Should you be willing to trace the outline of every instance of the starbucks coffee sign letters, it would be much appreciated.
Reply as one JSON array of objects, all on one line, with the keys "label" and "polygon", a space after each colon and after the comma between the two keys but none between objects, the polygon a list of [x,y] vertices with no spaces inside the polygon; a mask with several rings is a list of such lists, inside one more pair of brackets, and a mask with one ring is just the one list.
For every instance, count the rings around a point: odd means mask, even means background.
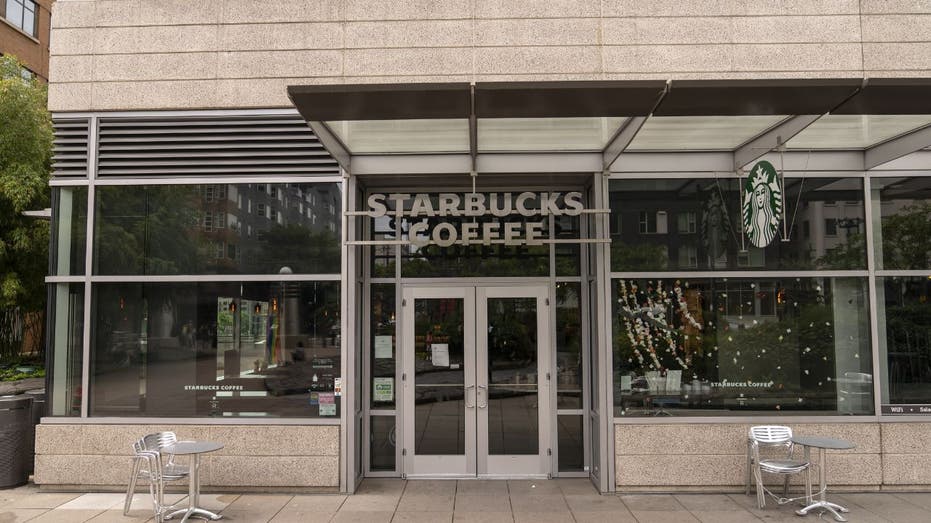
[{"label": "starbucks coffee sign letters", "polygon": [[760,161],[752,168],[744,185],[743,194],[742,216],[744,229],[750,241],[754,246],[762,248],[770,244],[776,236],[782,218],[783,202],[783,196],[777,173],[774,167],[768,161]]},{"label": "starbucks coffee sign letters", "polygon": [[[543,221],[465,221],[454,223],[450,221],[416,221],[417,217],[473,217],[490,216],[501,218],[516,214],[524,217],[545,216],[579,216],[584,210],[581,192],[530,192],[508,193],[469,193],[462,195],[454,193],[439,193],[434,200],[429,193],[408,194],[404,193],[387,194],[371,194],[367,200],[369,216],[376,219],[393,213],[413,218],[408,233],[411,244],[421,247],[432,243],[441,247],[448,247],[455,244],[464,245],[502,243],[509,245],[541,245],[546,242],[543,233]],[[387,203],[392,202],[395,209],[411,209],[403,212],[390,212]]]}]

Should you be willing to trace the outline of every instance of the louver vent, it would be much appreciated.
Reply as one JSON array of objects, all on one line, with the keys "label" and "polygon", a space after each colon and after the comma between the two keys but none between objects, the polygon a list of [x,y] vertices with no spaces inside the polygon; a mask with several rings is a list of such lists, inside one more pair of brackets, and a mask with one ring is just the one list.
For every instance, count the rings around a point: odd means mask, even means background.
[{"label": "louver vent", "polygon": [[305,122],[298,116],[173,119],[101,119],[99,124],[98,177],[116,176],[263,175],[338,174],[338,164],[325,150]]},{"label": "louver vent", "polygon": [[54,128],[53,175],[57,177],[66,176],[87,176],[88,152],[89,119],[54,119],[53,124]]}]

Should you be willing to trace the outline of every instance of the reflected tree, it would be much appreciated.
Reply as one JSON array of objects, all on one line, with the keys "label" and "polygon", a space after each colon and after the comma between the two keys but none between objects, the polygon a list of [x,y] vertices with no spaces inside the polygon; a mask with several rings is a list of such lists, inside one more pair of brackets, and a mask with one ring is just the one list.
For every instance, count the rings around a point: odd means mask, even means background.
[{"label": "reflected tree", "polygon": [[887,269],[924,269],[931,266],[931,250],[929,242],[931,238],[931,203],[922,201],[904,207],[894,214],[883,217],[882,228],[883,267]]},{"label": "reflected tree", "polygon": [[97,274],[196,274],[202,272],[209,257],[207,240],[197,232],[201,218],[199,198],[195,186],[167,186],[105,187],[99,189],[96,205],[98,218],[95,231],[95,260]]}]

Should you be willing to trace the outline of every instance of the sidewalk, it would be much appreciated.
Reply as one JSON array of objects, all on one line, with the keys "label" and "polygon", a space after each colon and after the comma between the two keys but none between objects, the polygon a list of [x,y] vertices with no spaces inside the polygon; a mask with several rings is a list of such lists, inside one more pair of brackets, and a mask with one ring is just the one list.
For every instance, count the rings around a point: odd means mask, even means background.
[{"label": "sidewalk", "polygon": [[[587,480],[515,481],[408,481],[389,479],[367,479],[356,495],[319,494],[315,495],[203,494],[201,500],[203,506],[224,516],[223,520],[254,523],[362,522],[366,523],[417,522],[547,523],[554,522],[688,523],[809,522],[834,521],[828,513],[819,518],[817,512],[804,518],[796,516],[792,506],[756,508],[755,497],[736,494],[629,495],[599,496]],[[153,520],[147,495],[136,495],[129,518],[122,515],[123,495],[111,493],[72,494],[39,492],[34,485],[0,491],[0,523],[29,522],[59,523],[108,522],[142,523]],[[849,507],[849,522],[894,523],[914,523],[931,522],[931,493],[908,494],[878,493],[849,494],[828,495],[831,500]],[[181,495],[168,496],[171,502],[183,501]]]}]

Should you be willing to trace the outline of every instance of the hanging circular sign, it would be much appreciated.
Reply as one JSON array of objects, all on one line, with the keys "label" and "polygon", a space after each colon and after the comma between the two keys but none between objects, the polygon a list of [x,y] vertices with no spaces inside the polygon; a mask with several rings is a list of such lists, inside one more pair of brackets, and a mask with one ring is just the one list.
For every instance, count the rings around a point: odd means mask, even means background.
[{"label": "hanging circular sign", "polygon": [[755,246],[763,248],[770,244],[776,235],[782,218],[783,202],[783,196],[777,173],[773,165],[766,161],[759,161],[751,170],[744,185],[743,196],[742,214],[744,229],[751,243]]}]

